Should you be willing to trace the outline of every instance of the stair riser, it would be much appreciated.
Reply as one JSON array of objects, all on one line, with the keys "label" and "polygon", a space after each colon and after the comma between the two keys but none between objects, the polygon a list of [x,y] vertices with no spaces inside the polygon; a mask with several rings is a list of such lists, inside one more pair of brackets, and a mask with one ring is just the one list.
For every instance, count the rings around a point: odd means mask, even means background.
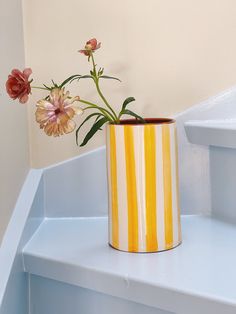
[{"label": "stair riser", "polygon": [[234,223],[236,223],[236,149],[225,148],[210,146],[210,166],[211,188],[212,210],[212,215],[224,220]]},{"label": "stair riser", "polygon": [[30,294],[30,314],[73,314],[77,313],[86,314],[97,314],[99,313],[104,314],[145,314],[175,314],[170,312],[164,311],[137,303],[100,293],[94,292],[94,291],[82,288],[37,276],[30,275],[30,285],[31,289]]}]

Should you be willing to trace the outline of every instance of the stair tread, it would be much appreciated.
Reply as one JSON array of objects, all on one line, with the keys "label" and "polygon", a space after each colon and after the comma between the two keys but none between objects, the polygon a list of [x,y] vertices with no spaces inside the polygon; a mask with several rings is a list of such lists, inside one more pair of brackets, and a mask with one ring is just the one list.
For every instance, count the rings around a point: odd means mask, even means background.
[{"label": "stair tread", "polygon": [[[171,311],[181,311],[187,304],[196,305],[196,312],[207,307],[212,309],[221,306],[227,307],[236,306],[236,291],[235,287],[236,279],[236,226],[202,215],[182,216],[183,242],[180,246],[170,251],[148,254],[134,254],[117,251],[107,245],[107,217],[91,218],[73,218],[45,219],[42,224],[23,250],[24,262],[26,272],[109,294]],[[195,313],[193,309],[190,313]]]},{"label": "stair tread", "polygon": [[205,145],[209,145],[230,148],[236,148],[236,119],[217,119],[215,120],[191,120],[184,123],[186,133],[189,141],[194,144]]}]

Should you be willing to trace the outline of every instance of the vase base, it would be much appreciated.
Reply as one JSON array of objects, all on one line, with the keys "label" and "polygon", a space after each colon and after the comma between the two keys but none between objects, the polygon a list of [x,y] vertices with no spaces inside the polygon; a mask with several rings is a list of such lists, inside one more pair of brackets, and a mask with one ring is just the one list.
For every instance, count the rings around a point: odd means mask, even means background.
[{"label": "vase base", "polygon": [[130,253],[137,253],[141,254],[154,253],[159,253],[172,250],[176,248],[182,244],[182,241],[180,241],[180,242],[173,246],[169,248],[160,250],[150,251],[138,251],[126,250],[114,247],[112,244],[108,243],[109,246],[114,249],[121,252]]}]

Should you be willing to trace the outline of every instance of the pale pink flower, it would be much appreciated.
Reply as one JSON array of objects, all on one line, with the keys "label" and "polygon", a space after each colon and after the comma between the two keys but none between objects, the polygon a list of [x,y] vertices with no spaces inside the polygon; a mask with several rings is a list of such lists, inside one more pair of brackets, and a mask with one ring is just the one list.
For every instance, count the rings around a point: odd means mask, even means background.
[{"label": "pale pink flower", "polygon": [[88,56],[92,53],[90,52],[95,52],[95,50],[99,49],[101,47],[101,43],[99,43],[98,44],[97,39],[93,38],[94,39],[90,39],[87,43],[86,41],[86,44],[83,50],[79,50],[79,52],[84,54],[84,55]]},{"label": "pale pink flower", "polygon": [[44,130],[47,135],[56,137],[65,134],[72,132],[75,129],[76,125],[72,119],[76,114],[80,114],[84,111],[73,103],[80,100],[79,96],[74,97],[70,97],[68,92],[64,93],[64,88],[54,88],[51,92],[49,96],[49,100],[42,99],[37,102],[37,109],[35,113],[36,121],[40,124],[40,128]]}]

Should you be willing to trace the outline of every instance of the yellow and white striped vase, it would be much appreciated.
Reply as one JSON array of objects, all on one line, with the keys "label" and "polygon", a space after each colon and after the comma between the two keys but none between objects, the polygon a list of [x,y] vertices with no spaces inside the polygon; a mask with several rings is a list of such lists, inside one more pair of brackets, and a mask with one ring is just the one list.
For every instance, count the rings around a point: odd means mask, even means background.
[{"label": "yellow and white striped vase", "polygon": [[171,119],[146,119],[146,124],[137,123],[136,120],[131,119],[129,120],[122,120],[119,125],[109,124],[107,127],[107,159],[108,181],[109,203],[109,243],[112,247],[122,251],[135,252],[156,252],[170,249],[175,247],[181,243],[181,232],[178,187],[178,169],[176,128],[175,121]]}]

